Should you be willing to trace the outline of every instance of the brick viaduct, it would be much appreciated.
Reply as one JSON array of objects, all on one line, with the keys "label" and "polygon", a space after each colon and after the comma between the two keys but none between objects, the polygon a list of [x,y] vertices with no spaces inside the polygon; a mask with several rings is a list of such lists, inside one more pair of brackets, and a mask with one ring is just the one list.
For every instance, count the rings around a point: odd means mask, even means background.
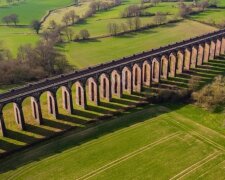
[{"label": "brick viaduct", "polygon": [[62,88],[63,106],[69,113],[72,113],[73,108],[72,87],[74,84],[76,88],[76,94],[75,99],[77,105],[85,109],[87,105],[87,99],[97,105],[100,103],[100,99],[104,99],[110,101],[113,95],[121,97],[123,93],[141,92],[143,86],[151,86],[152,82],[159,83],[161,78],[167,79],[169,77],[174,77],[178,74],[196,67],[204,63],[208,62],[208,60],[225,53],[225,29],[210,33],[194,38],[155,49],[128,57],[91,67],[78,71],[42,80],[36,83],[33,83],[0,95],[0,133],[4,136],[8,135],[5,125],[3,113],[3,107],[9,103],[13,103],[14,107],[15,120],[18,126],[21,130],[25,130],[26,128],[23,111],[22,104],[27,97],[31,97],[31,105],[33,117],[40,126],[43,122],[40,99],[40,96],[47,91],[48,113],[57,118],[58,116],[58,108],[56,92],[60,88]]}]

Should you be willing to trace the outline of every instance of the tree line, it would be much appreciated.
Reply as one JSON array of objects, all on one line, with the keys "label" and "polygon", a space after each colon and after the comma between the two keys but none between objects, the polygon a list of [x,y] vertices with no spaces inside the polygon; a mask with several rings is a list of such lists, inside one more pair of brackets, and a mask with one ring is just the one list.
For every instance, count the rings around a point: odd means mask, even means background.
[{"label": "tree line", "polygon": [[154,17],[153,20],[153,24],[149,24],[143,25],[141,21],[140,17],[137,16],[132,18],[127,18],[126,22],[120,24],[113,22],[108,24],[107,27],[108,31],[110,35],[115,36],[128,32],[135,31],[145,28],[157,25],[159,25],[163,24],[167,22],[167,18],[166,14],[161,12],[157,12]]},{"label": "tree line", "polygon": [[44,39],[37,43],[34,47],[28,44],[19,47],[17,57],[13,59],[9,50],[4,48],[2,44],[0,47],[0,85],[12,84],[30,81],[33,81],[52,76],[64,73],[71,71],[73,67],[69,65],[68,61],[67,61],[65,56],[60,53],[55,47],[55,42],[51,41],[47,41]]}]

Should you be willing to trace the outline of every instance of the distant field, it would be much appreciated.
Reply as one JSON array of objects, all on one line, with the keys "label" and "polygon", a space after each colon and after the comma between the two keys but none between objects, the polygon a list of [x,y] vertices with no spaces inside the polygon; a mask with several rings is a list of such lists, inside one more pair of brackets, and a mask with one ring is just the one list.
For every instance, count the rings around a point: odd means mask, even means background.
[{"label": "distant field", "polygon": [[[148,12],[154,13],[159,12],[168,13],[172,15],[177,15],[179,11],[178,7],[179,3],[177,2],[163,2],[161,3],[160,3],[155,6],[151,7],[146,10]],[[191,4],[191,2],[185,2],[185,4]]]},{"label": "distant field", "polygon": [[[27,0],[18,4],[12,5],[5,7],[0,8],[0,19],[5,16],[10,14],[13,13],[17,14],[19,16],[20,22],[19,24],[30,24],[32,20],[36,19],[40,19],[39,20],[46,14],[48,10],[65,6],[71,4],[72,4],[72,0],[53,0],[55,1],[49,0]],[[0,20],[0,24],[2,23]]]},{"label": "distant field", "polygon": [[53,20],[58,24],[62,24],[62,19],[65,14],[66,13],[72,10],[74,10],[77,16],[78,14],[80,17],[84,17],[83,16],[89,8],[90,2],[83,2],[78,6],[72,6],[64,8],[61,8],[51,13],[43,24],[43,29],[45,29],[49,27],[49,23],[52,19]]},{"label": "distant field", "polygon": [[[109,34],[107,29],[107,25],[110,23],[116,23],[119,25],[122,23],[126,23],[128,18],[121,18],[121,14],[125,8],[131,4],[134,4],[141,3],[137,0],[128,0],[130,1],[126,1],[121,5],[110,10],[104,12],[100,12],[94,15],[94,16],[87,19],[83,22],[79,24],[74,24],[73,28],[75,32],[79,32],[82,29],[88,29],[91,35],[92,36],[96,36],[105,35]],[[152,7],[145,10],[145,11],[153,13],[160,12],[167,12],[171,15],[166,16],[168,20],[172,18],[173,16],[177,14],[178,9],[177,7],[177,3],[161,3],[156,6],[157,7]],[[143,26],[144,25],[153,23],[153,17],[140,17]]]},{"label": "distant field", "polygon": [[221,9],[217,8],[219,9],[209,9],[201,13],[194,15],[191,16],[192,19],[193,17],[193,19],[209,23],[211,23],[215,22],[216,24],[221,23],[225,21],[224,16],[225,18],[225,9]]},{"label": "distant field", "polygon": [[219,0],[219,6],[224,7],[225,7],[225,1],[223,0]]},{"label": "distant field", "polygon": [[39,36],[35,35],[37,34],[29,28],[24,28],[16,27],[18,28],[12,27],[0,26],[0,41],[4,42],[3,43],[3,47],[9,49],[12,53],[15,58],[18,50],[18,47],[25,44],[32,44],[36,43],[39,39]]},{"label": "distant field", "polygon": [[215,28],[196,22],[186,20],[180,23],[166,25],[158,28],[155,28],[141,32],[134,33],[126,35],[120,37],[116,37],[94,40],[87,41],[83,42],[75,42],[67,44],[62,49],[65,53],[70,63],[80,68],[86,67],[92,65],[99,63],[105,62],[135,53],[144,51],[159,47],[173,42],[179,41],[202,34],[215,30]]},{"label": "distant field", "polygon": [[[38,179],[97,179],[152,179],[176,179],[180,178],[185,179],[195,179],[199,177],[203,179],[219,179],[225,176],[225,130],[217,131],[223,126],[224,120],[224,115],[210,113],[191,105],[179,105],[175,106],[168,105],[171,109],[161,106],[149,106],[126,115],[76,134],[71,132],[63,136],[28,150],[16,154],[7,159],[0,162],[0,179],[29,179],[35,176]],[[201,117],[205,121],[198,121]],[[211,127],[213,121],[217,122]]]}]

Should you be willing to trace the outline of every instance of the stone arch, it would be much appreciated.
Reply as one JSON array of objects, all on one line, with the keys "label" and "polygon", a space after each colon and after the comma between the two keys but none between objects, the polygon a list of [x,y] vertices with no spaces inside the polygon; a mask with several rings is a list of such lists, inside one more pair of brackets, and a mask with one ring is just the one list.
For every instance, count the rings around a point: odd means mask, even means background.
[{"label": "stone arch", "polygon": [[124,67],[122,71],[122,81],[123,91],[125,91],[129,93],[130,94],[131,94],[133,90],[132,86],[133,88],[132,83],[132,75],[131,71],[128,67]]},{"label": "stone arch", "polygon": [[198,52],[198,48],[195,46],[193,46],[192,49],[191,62],[191,66],[192,68],[196,68],[197,66],[197,62]]},{"label": "stone arch", "polygon": [[215,40],[212,40],[210,46],[210,52],[209,59],[213,60],[215,58],[215,54],[216,44],[214,41]]},{"label": "stone arch", "polygon": [[14,114],[15,120],[20,129],[20,130],[24,130],[26,129],[25,126],[25,122],[23,110],[22,106],[22,102],[14,102],[13,105],[14,110]]},{"label": "stone arch", "polygon": [[168,73],[169,71],[168,70],[169,66],[169,62],[168,57],[164,55],[163,57],[162,55],[161,62],[161,77],[165,79],[169,78],[168,77]]},{"label": "stone arch", "polygon": [[[41,125],[43,122],[42,113],[40,101],[40,97],[38,96],[33,96],[29,97],[26,97],[31,99],[29,99],[30,101],[31,105],[31,109],[32,115],[31,113],[32,118],[36,121],[38,125]],[[22,102],[22,106],[24,107],[23,104]],[[24,98],[23,103],[25,100]]]},{"label": "stone arch", "polygon": [[221,51],[221,47],[222,41],[221,39],[217,39],[216,43],[215,56],[219,56]]},{"label": "stone arch", "polygon": [[6,126],[4,117],[3,112],[3,108],[4,110],[5,105],[0,105],[0,135],[3,137],[5,137],[7,133],[6,130]]},{"label": "stone arch", "polygon": [[81,83],[83,82],[78,81],[74,83],[75,87],[75,101],[77,106],[80,107],[84,109],[86,109],[87,105],[86,92],[86,86],[85,86],[86,84]]},{"label": "stone arch", "polygon": [[225,37],[222,37],[221,44],[221,49],[220,53],[223,54],[225,53]]},{"label": "stone arch", "polygon": [[179,74],[183,73],[184,65],[184,53],[182,51],[178,51],[177,56],[177,73]]},{"label": "stone arch", "polygon": [[118,96],[119,98],[122,97],[122,84],[121,75],[117,70],[113,70],[111,74],[111,88],[112,94]]},{"label": "stone arch", "polygon": [[175,77],[176,75],[177,61],[176,55],[173,53],[171,53],[169,57],[169,74],[171,77]]},{"label": "stone arch", "polygon": [[198,65],[202,65],[203,63],[204,54],[204,50],[205,48],[203,44],[199,44],[198,51],[197,64]]},{"label": "stone arch", "polygon": [[[40,99],[42,99],[41,96],[44,96],[44,94],[46,98],[47,96],[47,104],[48,114],[53,116],[53,117],[57,119],[59,114],[58,107],[58,105],[56,93],[58,91],[52,90],[48,90],[46,91],[41,93],[40,96],[39,100]],[[46,108],[43,106],[41,107],[43,111],[43,108]]]},{"label": "stone arch", "polygon": [[89,101],[93,102],[95,105],[99,105],[100,101],[99,91],[98,86],[98,81],[92,77],[88,78],[88,79],[86,83],[86,86],[88,86],[88,93]]},{"label": "stone arch", "polygon": [[146,86],[150,86],[151,84],[151,66],[148,61],[144,61],[143,65],[142,66],[142,76],[143,84]]},{"label": "stone arch", "polygon": [[[14,105],[14,112],[15,116],[16,124],[20,126],[21,125],[19,120],[22,118],[18,116],[23,116],[24,121],[25,121],[26,119],[27,123],[34,125],[35,124],[41,125],[43,121],[42,117],[42,113],[40,104],[39,95],[37,94],[33,94],[35,95],[28,96],[22,99],[21,104],[21,113],[19,113],[17,108],[19,108],[19,106],[15,107],[15,102]],[[30,106],[28,105],[29,103],[30,105]],[[23,112],[23,115],[22,114]],[[20,128],[21,130],[21,127]]]},{"label": "stone arch", "polygon": [[156,83],[159,83],[160,79],[160,65],[158,60],[156,59],[158,58],[154,58],[152,61],[152,81]]},{"label": "stone arch", "polygon": [[72,114],[73,108],[72,92],[71,88],[70,88],[66,86],[63,86],[59,89],[61,89],[62,101],[62,108],[66,110],[69,114]]},{"label": "stone arch", "polygon": [[186,70],[190,70],[191,59],[191,55],[192,53],[190,48],[186,48],[185,50],[184,63],[184,69]]},{"label": "stone arch", "polygon": [[103,73],[104,74],[101,74],[99,78],[100,80],[100,96],[101,98],[106,100],[109,101],[110,101],[112,97],[111,92],[111,84],[109,76],[107,74]]},{"label": "stone arch", "polygon": [[203,62],[208,62],[209,61],[210,51],[210,43],[208,42],[205,43],[204,53],[204,57]]},{"label": "stone arch", "polygon": [[141,92],[142,88],[142,72],[141,68],[138,64],[134,64],[134,66],[132,68],[133,86],[133,91],[137,92]]}]

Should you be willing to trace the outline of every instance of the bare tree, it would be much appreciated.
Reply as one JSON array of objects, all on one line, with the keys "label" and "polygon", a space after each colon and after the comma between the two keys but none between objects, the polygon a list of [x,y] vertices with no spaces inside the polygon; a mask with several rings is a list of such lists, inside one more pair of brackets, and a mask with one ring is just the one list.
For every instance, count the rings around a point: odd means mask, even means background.
[{"label": "bare tree", "polygon": [[57,23],[53,20],[52,19],[49,23],[49,26],[53,29],[55,29],[57,25]]},{"label": "bare tree", "polygon": [[8,24],[12,21],[11,20],[9,16],[5,16],[2,18],[2,22],[8,25],[10,25]]},{"label": "bare tree", "polygon": [[11,21],[12,22],[15,24],[13,25],[17,25],[17,24],[19,21],[18,15],[16,14],[12,14],[9,16]]},{"label": "bare tree", "polygon": [[192,8],[189,6],[183,3],[180,3],[179,8],[179,14],[181,17],[185,17],[189,15],[192,11]]},{"label": "bare tree", "polygon": [[159,0],[151,0],[151,3],[155,5],[155,6],[161,1]]},{"label": "bare tree", "polygon": [[125,23],[121,23],[121,27],[120,25],[122,31],[125,32],[129,29],[128,28],[126,24]]},{"label": "bare tree", "polygon": [[127,17],[132,17],[139,16],[141,14],[141,10],[139,6],[137,5],[131,5],[127,7],[127,9],[126,7],[122,13],[122,17],[126,18]]},{"label": "bare tree", "polygon": [[108,30],[110,34],[114,36],[118,35],[119,31],[120,30],[118,25],[115,23],[109,23],[107,27],[108,27]]},{"label": "bare tree", "polygon": [[74,10],[72,10],[68,12],[68,16],[69,16],[72,23],[73,25],[75,23],[78,18],[79,20],[79,16],[77,15],[76,14]]},{"label": "bare tree", "polygon": [[129,29],[129,30],[133,30],[133,22],[131,18],[129,18],[129,20],[128,18],[126,22]]},{"label": "bare tree", "polygon": [[70,15],[67,13],[63,16],[62,21],[67,27],[69,25],[70,19]]},{"label": "bare tree", "polygon": [[35,30],[38,35],[41,28],[41,23],[37,20],[33,20],[31,24],[31,27]]},{"label": "bare tree", "polygon": [[163,13],[159,12],[158,11],[154,17],[153,21],[156,22],[154,23],[159,25],[162,24],[166,22],[166,15]]},{"label": "bare tree", "polygon": [[64,28],[63,32],[64,32],[68,40],[68,41],[72,41],[73,40],[74,32],[71,28]]},{"label": "bare tree", "polygon": [[133,20],[134,28],[136,30],[140,29],[141,25],[141,21],[139,17],[135,17]]},{"label": "bare tree", "polygon": [[89,32],[87,31],[89,30],[84,29],[80,31],[79,34],[81,38],[81,39],[85,40],[89,38],[90,36]]}]

